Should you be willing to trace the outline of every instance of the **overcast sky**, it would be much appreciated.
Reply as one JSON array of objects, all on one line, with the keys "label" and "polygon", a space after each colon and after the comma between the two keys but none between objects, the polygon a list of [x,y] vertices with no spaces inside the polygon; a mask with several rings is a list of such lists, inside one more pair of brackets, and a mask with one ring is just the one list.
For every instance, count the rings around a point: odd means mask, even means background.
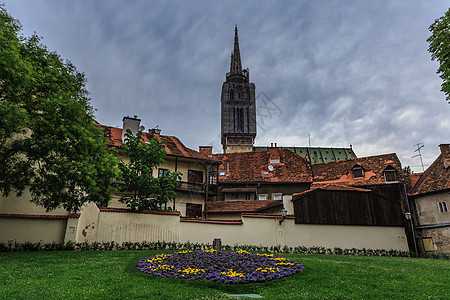
[{"label": "overcast sky", "polygon": [[[329,147],[347,147],[351,144],[359,157],[396,152],[403,165],[420,166],[420,158],[410,158],[415,154],[413,144],[424,143],[422,150],[424,164],[430,164],[439,154],[438,144],[450,142],[450,107],[440,89],[441,80],[436,73],[438,63],[431,61],[427,48],[428,26],[448,9],[448,1],[398,0],[278,1],[116,1],[6,0],[8,13],[22,22],[24,35],[29,37],[35,30],[47,46],[75,64],[80,71],[86,74],[97,121],[105,125],[121,126],[123,115],[138,115],[146,129],[159,126],[163,134],[177,136],[188,147],[198,150],[198,145],[212,145],[216,152],[221,152],[220,137],[220,100],[221,86],[229,69],[234,36],[234,25],[238,23],[241,57],[244,68],[249,68],[251,81],[256,84],[258,125],[256,145],[307,146],[310,133],[312,146]],[[418,173],[422,168],[413,167]]]}]

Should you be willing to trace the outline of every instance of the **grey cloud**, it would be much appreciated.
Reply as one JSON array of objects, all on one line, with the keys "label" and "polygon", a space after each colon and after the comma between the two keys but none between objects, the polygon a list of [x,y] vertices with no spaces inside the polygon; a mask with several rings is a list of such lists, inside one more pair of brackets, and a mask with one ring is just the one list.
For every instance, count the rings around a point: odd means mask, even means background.
[{"label": "grey cloud", "polygon": [[5,5],[11,14],[22,21],[27,36],[35,31],[44,37],[44,43],[72,62],[88,76],[88,85],[99,123],[120,126],[123,115],[139,115],[147,128],[159,125],[165,134],[175,135],[190,147],[196,149],[198,145],[211,144],[220,151],[220,90],[229,66],[230,53],[233,45],[234,24],[238,24],[243,66],[250,68],[250,78],[256,84],[257,94],[264,92],[282,111],[281,115],[265,120],[264,129],[258,131],[257,144],[262,145],[276,142],[280,145],[307,145],[309,133],[314,146],[344,147],[351,143],[359,156],[396,152],[404,165],[418,165],[417,159],[411,159],[416,142],[425,142],[424,161],[430,163],[439,153],[438,144],[450,142],[449,106],[440,90],[440,80],[435,73],[437,67],[427,52],[428,26],[448,9],[446,1],[425,2],[421,1],[240,1],[222,2],[198,1],[193,3],[182,1],[116,1],[100,2],[84,1],[64,2],[52,0],[36,1],[7,1]]}]

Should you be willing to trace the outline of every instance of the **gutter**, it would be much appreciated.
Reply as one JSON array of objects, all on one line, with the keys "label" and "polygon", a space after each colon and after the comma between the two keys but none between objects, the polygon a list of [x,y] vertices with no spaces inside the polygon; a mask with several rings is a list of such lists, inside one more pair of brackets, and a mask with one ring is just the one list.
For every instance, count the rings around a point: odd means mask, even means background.
[{"label": "gutter", "polygon": [[[416,236],[416,232],[415,229],[412,214],[410,220],[413,237],[414,245],[415,249],[415,253],[418,253],[417,248]],[[409,213],[411,213],[408,196],[405,183],[403,182],[401,182],[404,188],[404,192],[406,199],[407,208]]]},{"label": "gutter", "polygon": [[416,229],[428,229],[444,227],[450,226],[450,223],[441,223],[437,224],[433,224],[417,226]]}]

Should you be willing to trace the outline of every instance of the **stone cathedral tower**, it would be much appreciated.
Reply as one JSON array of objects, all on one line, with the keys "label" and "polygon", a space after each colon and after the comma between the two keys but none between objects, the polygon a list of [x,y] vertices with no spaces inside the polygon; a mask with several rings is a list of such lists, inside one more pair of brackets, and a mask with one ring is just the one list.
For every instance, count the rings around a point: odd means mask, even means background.
[{"label": "stone cathedral tower", "polygon": [[230,72],[226,74],[226,81],[222,84],[221,103],[221,141],[224,153],[248,152],[252,151],[252,147],[256,136],[256,115],[255,92],[255,85],[249,81],[249,73],[248,69],[242,69],[239,46],[237,26],[236,24],[235,31],[234,49],[231,55],[231,59]]}]

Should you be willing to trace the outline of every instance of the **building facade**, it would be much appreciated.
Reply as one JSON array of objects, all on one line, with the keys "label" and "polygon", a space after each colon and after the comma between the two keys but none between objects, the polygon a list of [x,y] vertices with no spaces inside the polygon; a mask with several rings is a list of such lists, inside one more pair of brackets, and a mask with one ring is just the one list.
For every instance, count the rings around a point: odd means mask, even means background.
[{"label": "building facade", "polygon": [[417,235],[419,250],[426,252],[437,252],[450,253],[450,144],[440,144],[441,153],[425,172],[419,175],[413,173],[411,177],[420,177],[411,185],[412,189],[409,192],[413,210],[413,218]]},{"label": "building facade", "polygon": [[[160,129],[151,129],[147,132],[143,132],[143,138],[144,142],[148,142],[151,138],[156,138],[160,141],[164,141],[166,154],[164,162],[153,170],[153,177],[161,177],[168,170],[175,172],[181,172],[181,181],[176,189],[177,197],[166,204],[174,211],[179,211],[182,216],[203,218],[207,200],[213,200],[217,195],[217,169],[220,162],[214,160],[210,157],[187,147],[177,138],[173,136],[162,135]],[[127,162],[127,157],[120,151],[124,137],[124,132],[129,128],[134,135],[140,128],[140,118],[127,116],[123,118],[123,128],[119,128],[101,125],[97,125],[103,129],[108,145],[117,148],[122,160]],[[125,204],[119,202],[120,194],[116,194],[107,207],[120,209],[127,208]]]}]

